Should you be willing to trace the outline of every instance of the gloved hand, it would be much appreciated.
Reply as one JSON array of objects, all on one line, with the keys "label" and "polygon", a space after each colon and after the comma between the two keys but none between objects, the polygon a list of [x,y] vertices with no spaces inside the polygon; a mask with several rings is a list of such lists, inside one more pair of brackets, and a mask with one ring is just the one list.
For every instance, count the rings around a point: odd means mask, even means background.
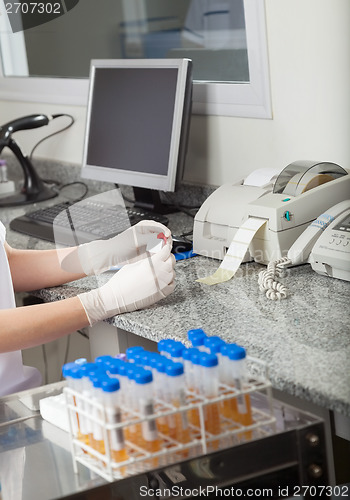
[{"label": "gloved hand", "polygon": [[174,272],[175,259],[171,252],[171,247],[167,244],[158,252],[146,258],[134,263],[126,265],[120,270],[105,284],[99,288],[79,295],[78,296],[84,308],[91,325],[98,321],[102,320],[121,313],[130,312],[147,307],[151,305],[170,294],[174,290],[174,286],[175,270]]},{"label": "gloved hand", "polygon": [[153,221],[144,220],[133,226],[109,240],[97,240],[87,243],[79,245],[75,251],[71,253],[61,261],[61,267],[67,271],[76,272],[83,272],[87,275],[99,274],[109,269],[110,267],[122,265],[140,260],[149,255],[146,251],[147,244],[159,233],[163,233],[167,239],[166,245],[171,249],[172,245],[171,232],[167,227],[160,223]]}]

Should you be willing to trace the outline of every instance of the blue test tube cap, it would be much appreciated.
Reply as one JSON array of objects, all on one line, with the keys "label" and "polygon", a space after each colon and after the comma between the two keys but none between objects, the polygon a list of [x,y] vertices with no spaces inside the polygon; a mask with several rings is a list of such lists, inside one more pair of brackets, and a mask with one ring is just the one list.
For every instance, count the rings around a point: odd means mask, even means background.
[{"label": "blue test tube cap", "polygon": [[188,339],[192,344],[192,337],[196,336],[196,337],[200,338],[200,337],[204,339],[207,335],[206,334],[202,328],[197,328],[199,329],[194,329],[188,330],[187,335]]},{"label": "blue test tube cap", "polygon": [[133,380],[135,379],[135,375],[142,367],[139,366],[134,364],[135,363],[126,363],[127,365],[125,372],[125,375],[130,379],[128,380]]},{"label": "blue test tube cap", "polygon": [[76,362],[71,362],[64,364],[62,367],[62,373],[65,378],[70,376],[70,372],[72,368],[77,367],[78,366],[74,363]]},{"label": "blue test tube cap", "polygon": [[182,375],[184,372],[184,368],[182,363],[178,362],[172,362],[174,363],[170,363],[166,364],[166,375],[174,377]]},{"label": "blue test tube cap", "polygon": [[182,357],[182,353],[185,348],[184,344],[182,342],[178,341],[170,345],[168,349],[168,352],[171,357],[176,358]]},{"label": "blue test tube cap", "polygon": [[166,359],[158,359],[160,360],[156,361],[155,365],[151,367],[154,367],[158,373],[165,373],[167,364],[171,364],[171,362],[169,363],[170,360]]},{"label": "blue test tube cap", "polygon": [[75,365],[77,366],[71,368],[70,371],[70,377],[76,380],[81,379],[83,376],[81,369],[82,368],[78,365]]},{"label": "blue test tube cap", "polygon": [[119,374],[119,370],[120,366],[123,362],[122,360],[115,358],[113,358],[108,364],[107,369],[110,374],[115,375]]},{"label": "blue test tube cap", "polygon": [[134,346],[127,349],[126,350],[126,358],[129,360],[133,359],[133,357],[135,354],[141,352],[139,351],[144,351],[144,348],[141,346]]},{"label": "blue test tube cap", "polygon": [[[134,362],[129,364],[139,365],[143,365],[144,363],[144,351],[140,351],[133,353],[132,360]],[[130,360],[131,362],[131,359]]]},{"label": "blue test tube cap", "polygon": [[209,342],[206,342],[205,345],[210,351],[211,353],[218,354],[216,353],[221,353],[221,347],[226,344],[225,343],[221,338],[216,337],[212,337]]},{"label": "blue test tube cap", "polygon": [[199,356],[200,352],[199,349],[195,347],[190,347],[192,348],[185,348],[182,353],[182,358],[187,361],[190,361],[191,359],[192,354],[198,354]]},{"label": "blue test tube cap", "polygon": [[228,356],[230,350],[236,347],[238,345],[234,343],[225,343],[220,346],[220,351],[221,355],[226,356]]},{"label": "blue test tube cap", "polygon": [[199,364],[204,367],[214,367],[218,365],[218,359],[216,355],[211,353],[202,353],[200,357],[199,358]]},{"label": "blue test tube cap", "polygon": [[140,364],[143,366],[150,366],[151,358],[153,354],[154,353],[152,353],[148,351],[143,351],[145,352],[140,353]]},{"label": "blue test tube cap", "polygon": [[118,379],[114,378],[106,378],[101,380],[101,389],[105,392],[111,393],[112,392],[118,391],[120,388],[120,383]]},{"label": "blue test tube cap", "polygon": [[228,351],[228,356],[230,360],[235,360],[235,361],[243,359],[246,357],[246,350],[242,347],[237,345]]},{"label": "blue test tube cap", "polygon": [[69,378],[78,379],[82,378],[81,366],[74,364],[76,363],[68,363],[64,365],[62,369],[62,373],[65,378]]},{"label": "blue test tube cap", "polygon": [[158,360],[160,360],[164,358],[160,353],[156,352],[149,352],[149,358],[148,360],[151,366],[155,364]]},{"label": "blue test tube cap", "polygon": [[167,352],[171,345],[173,345],[176,341],[172,339],[163,339],[159,341],[157,345],[159,353],[160,352]]},{"label": "blue test tube cap", "polygon": [[127,371],[130,365],[131,364],[125,361],[123,362],[121,362],[119,368],[119,375],[127,377]]},{"label": "blue test tube cap", "polygon": [[200,333],[196,334],[191,336],[191,343],[193,347],[200,347],[204,345],[204,342],[206,338],[207,338],[205,334],[203,335]]},{"label": "blue test tube cap", "polygon": [[111,360],[113,360],[113,357],[109,355],[103,355],[95,358],[95,363],[99,365],[108,365]]},{"label": "blue test tube cap", "polygon": [[135,382],[138,384],[144,385],[152,382],[153,380],[152,372],[150,370],[144,369],[139,369],[135,374]]},{"label": "blue test tube cap", "polygon": [[195,365],[200,365],[200,357],[203,353],[197,349],[196,351],[192,351],[190,358],[191,362]]},{"label": "blue test tube cap", "polygon": [[149,362],[150,367],[155,369],[158,371],[159,371],[157,367],[159,363],[161,365],[165,363],[165,360],[169,359],[158,353],[152,353],[154,352],[150,353],[148,362]]},{"label": "blue test tube cap", "polygon": [[88,377],[94,388],[100,388],[102,383],[103,378],[100,374],[93,372],[91,372]]},{"label": "blue test tube cap", "polygon": [[218,336],[207,336],[204,340],[204,346],[210,348],[210,345],[215,344],[223,344],[226,342]]},{"label": "blue test tube cap", "polygon": [[91,363],[87,363],[81,366],[80,365],[81,374],[82,372],[82,377],[88,377],[92,372],[100,373],[104,372],[104,368],[103,368],[102,364]]}]

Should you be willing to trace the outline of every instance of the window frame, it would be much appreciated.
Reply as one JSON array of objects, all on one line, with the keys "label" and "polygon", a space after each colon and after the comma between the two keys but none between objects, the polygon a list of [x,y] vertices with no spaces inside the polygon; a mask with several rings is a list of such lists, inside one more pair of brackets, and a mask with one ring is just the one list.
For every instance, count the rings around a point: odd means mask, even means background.
[{"label": "window frame", "polygon": [[[272,115],[270,92],[267,42],[265,14],[265,3],[260,0],[244,0],[248,59],[250,82],[220,82],[194,81],[193,90],[193,114],[245,117],[271,119]],[[89,79],[52,78],[34,77],[5,77],[3,73],[3,65],[0,63],[0,101],[36,102],[63,105],[87,106]],[[12,34],[7,37],[8,44]],[[11,50],[12,55],[17,53]]]}]

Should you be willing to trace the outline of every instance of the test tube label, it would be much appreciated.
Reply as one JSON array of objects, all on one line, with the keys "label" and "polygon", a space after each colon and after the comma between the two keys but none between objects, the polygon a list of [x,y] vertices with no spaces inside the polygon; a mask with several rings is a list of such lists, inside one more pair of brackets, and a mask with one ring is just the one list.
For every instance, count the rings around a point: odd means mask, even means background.
[{"label": "test tube label", "polygon": [[[155,420],[148,420],[142,423],[142,430],[143,438],[147,441],[153,441],[158,439],[158,435],[157,428]],[[154,407],[152,402],[148,402],[144,403],[141,402],[141,411],[142,415],[147,416],[154,414]]]}]

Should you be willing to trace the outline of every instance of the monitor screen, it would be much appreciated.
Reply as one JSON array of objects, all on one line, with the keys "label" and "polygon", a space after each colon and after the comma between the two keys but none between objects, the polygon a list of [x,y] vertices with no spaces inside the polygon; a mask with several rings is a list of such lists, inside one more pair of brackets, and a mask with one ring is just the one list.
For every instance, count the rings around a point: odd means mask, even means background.
[{"label": "monitor screen", "polygon": [[176,183],[182,176],[186,151],[191,107],[192,80],[191,75],[191,61],[187,59],[138,59],[124,60],[93,60],[91,66],[89,98],[82,173],[82,177],[154,190],[175,191]]}]

